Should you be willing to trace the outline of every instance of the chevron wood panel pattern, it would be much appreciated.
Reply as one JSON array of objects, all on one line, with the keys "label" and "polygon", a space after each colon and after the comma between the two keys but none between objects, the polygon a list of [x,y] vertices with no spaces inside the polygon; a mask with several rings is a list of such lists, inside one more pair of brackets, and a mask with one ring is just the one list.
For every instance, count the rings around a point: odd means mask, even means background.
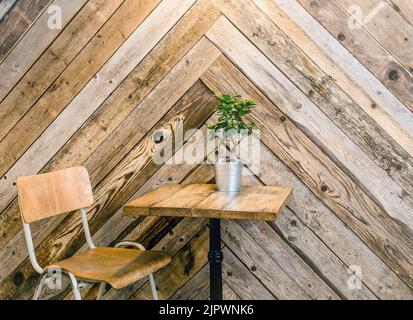
[{"label": "chevron wood panel pattern", "polygon": [[[224,221],[223,225],[224,279],[224,297],[230,299],[413,299],[413,63],[412,56],[413,4],[407,1],[348,0],[121,0],[31,1],[3,1],[0,10],[0,243],[0,299],[30,299],[38,278],[29,261],[22,232],[15,180],[19,176],[84,164],[90,173],[96,203],[87,212],[94,241],[98,246],[109,246],[122,240],[139,241],[147,247],[172,253],[172,263],[157,273],[159,294],[162,299],[207,299],[209,295],[207,255],[208,247],[208,225],[206,220],[168,217],[127,217],[122,214],[122,204],[164,183],[208,183],[214,180],[213,169],[206,159],[202,164],[155,163],[154,157],[163,146],[152,139],[155,132],[162,131],[166,137],[174,137],[194,127],[206,133],[206,126],[214,120],[215,93],[228,92],[256,100],[258,105],[250,117],[261,124],[261,170],[245,162],[243,184],[287,185],[294,188],[294,196],[277,222]],[[32,226],[38,260],[42,266],[86,249],[79,216],[66,214]],[[108,289],[103,299],[150,299],[149,283],[143,280],[123,290]],[[50,5],[62,8],[62,28],[49,29]],[[71,292],[66,288],[58,292],[47,289],[46,298],[71,299]],[[177,154],[191,153],[194,147],[191,140],[177,142]],[[98,293],[95,285],[81,289],[84,299],[94,299]],[[358,289],[353,287],[355,269],[361,270]],[[363,19],[354,21],[351,10],[356,5]]]}]

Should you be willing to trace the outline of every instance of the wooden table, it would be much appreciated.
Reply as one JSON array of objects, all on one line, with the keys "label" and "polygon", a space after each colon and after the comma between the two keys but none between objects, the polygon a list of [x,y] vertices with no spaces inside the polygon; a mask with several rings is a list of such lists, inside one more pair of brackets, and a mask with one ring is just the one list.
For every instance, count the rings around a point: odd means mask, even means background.
[{"label": "wooden table", "polygon": [[125,214],[144,216],[170,216],[210,218],[210,247],[208,258],[210,265],[210,300],[222,300],[222,265],[223,255],[221,249],[221,242],[220,219],[257,220],[274,221],[287,201],[293,189],[275,186],[243,186],[240,193],[218,192],[213,184],[194,184],[190,185],[166,184],[126,204],[123,209]]}]

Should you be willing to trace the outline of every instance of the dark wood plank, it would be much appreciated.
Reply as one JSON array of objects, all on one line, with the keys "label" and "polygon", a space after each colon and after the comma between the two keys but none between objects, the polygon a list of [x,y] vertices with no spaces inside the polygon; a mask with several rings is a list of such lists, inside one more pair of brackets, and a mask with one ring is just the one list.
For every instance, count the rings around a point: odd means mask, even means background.
[{"label": "dark wood plank", "polygon": [[10,50],[31,25],[42,11],[47,7],[52,0],[18,0],[0,20],[0,41],[0,62],[5,57]]}]

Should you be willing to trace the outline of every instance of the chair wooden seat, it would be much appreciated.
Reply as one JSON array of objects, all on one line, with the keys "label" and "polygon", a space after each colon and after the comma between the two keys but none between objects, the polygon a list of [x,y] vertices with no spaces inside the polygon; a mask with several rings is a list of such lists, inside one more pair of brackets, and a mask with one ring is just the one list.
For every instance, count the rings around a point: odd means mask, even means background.
[{"label": "chair wooden seat", "polygon": [[135,282],[140,279],[158,270],[168,264],[171,260],[170,256],[164,252],[154,251],[148,251],[132,249],[116,248],[94,248],[64,260],[55,263],[46,268],[58,268],[71,273],[76,277],[85,280],[90,280],[108,283],[116,289],[120,289]]}]

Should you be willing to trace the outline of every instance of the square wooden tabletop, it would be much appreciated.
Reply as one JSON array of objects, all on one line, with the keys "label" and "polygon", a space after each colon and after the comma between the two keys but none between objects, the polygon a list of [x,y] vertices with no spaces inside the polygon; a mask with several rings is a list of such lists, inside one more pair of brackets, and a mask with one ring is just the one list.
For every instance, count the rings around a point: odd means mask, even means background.
[{"label": "square wooden tabletop", "polygon": [[146,216],[169,216],[192,217],[215,218],[249,220],[265,220],[270,221],[275,220],[277,216],[286,204],[292,192],[291,188],[275,186],[242,186],[240,192],[218,192],[214,184],[191,184],[187,185],[175,184],[166,184],[126,204],[123,209],[125,214],[129,215]]}]

